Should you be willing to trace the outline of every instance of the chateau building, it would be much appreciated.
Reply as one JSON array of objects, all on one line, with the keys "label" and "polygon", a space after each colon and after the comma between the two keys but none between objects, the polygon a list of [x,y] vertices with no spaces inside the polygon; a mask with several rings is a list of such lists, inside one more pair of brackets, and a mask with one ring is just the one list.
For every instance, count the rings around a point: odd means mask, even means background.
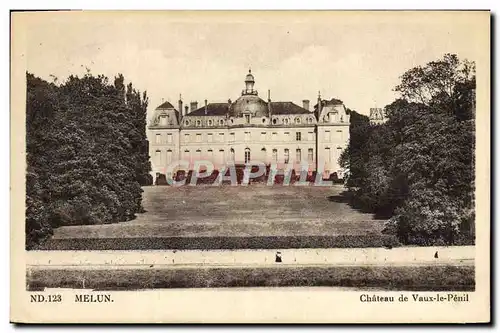
[{"label": "chateau building", "polygon": [[350,118],[342,101],[336,99],[324,100],[320,96],[311,110],[309,100],[303,100],[302,108],[290,101],[276,102],[271,100],[269,90],[267,101],[259,97],[258,92],[254,89],[255,79],[250,70],[245,79],[245,86],[239,98],[222,103],[209,103],[206,99],[200,107],[196,101],[183,107],[183,101],[179,99],[177,108],[167,101],[156,108],[148,126],[148,135],[153,176],[165,173],[168,165],[181,160],[191,162],[191,168],[196,160],[207,160],[212,162],[217,170],[228,163],[242,164],[252,161],[263,162],[267,165],[275,163],[282,167],[288,165],[299,171],[300,165],[308,164],[309,171],[323,171],[327,176],[335,173],[339,178],[343,178],[343,170],[339,167],[338,159],[348,143]]}]

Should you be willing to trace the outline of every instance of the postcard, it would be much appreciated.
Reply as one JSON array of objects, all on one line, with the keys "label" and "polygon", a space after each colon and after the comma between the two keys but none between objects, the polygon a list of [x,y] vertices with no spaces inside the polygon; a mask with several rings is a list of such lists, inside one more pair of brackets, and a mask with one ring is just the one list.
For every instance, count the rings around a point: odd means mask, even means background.
[{"label": "postcard", "polygon": [[490,317],[490,11],[35,11],[11,13],[11,321],[18,323],[488,323]]}]

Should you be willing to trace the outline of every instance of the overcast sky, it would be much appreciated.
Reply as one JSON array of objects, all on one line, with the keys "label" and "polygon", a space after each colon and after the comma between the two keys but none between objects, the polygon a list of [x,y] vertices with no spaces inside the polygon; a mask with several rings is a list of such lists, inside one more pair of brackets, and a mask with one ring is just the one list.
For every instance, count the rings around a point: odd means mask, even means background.
[{"label": "overcast sky", "polygon": [[180,93],[185,101],[197,100],[201,106],[206,98],[210,102],[236,100],[244,86],[244,78],[250,66],[256,80],[255,87],[263,99],[267,99],[267,90],[271,89],[271,98],[275,101],[293,101],[300,106],[303,99],[316,100],[319,90],[323,98],[339,98],[349,107],[365,114],[374,106],[381,107],[393,101],[395,96],[392,90],[405,70],[441,57],[445,53],[456,53],[461,58],[475,60],[477,49],[474,44],[481,31],[474,28],[482,13],[406,13],[402,12],[352,13],[311,12],[267,13],[194,13],[179,12],[105,13],[31,13],[26,38],[28,46],[27,71],[48,80],[52,74],[62,80],[71,74],[83,74],[87,66],[93,74],[104,74],[111,77],[121,72],[137,88],[148,92],[151,111],[165,99],[176,106]]}]

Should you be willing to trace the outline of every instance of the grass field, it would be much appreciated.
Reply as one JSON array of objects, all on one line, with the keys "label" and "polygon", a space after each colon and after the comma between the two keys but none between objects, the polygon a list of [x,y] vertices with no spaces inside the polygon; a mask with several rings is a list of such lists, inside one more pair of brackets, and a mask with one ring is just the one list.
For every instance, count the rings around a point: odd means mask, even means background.
[{"label": "grass field", "polygon": [[303,286],[353,287],[359,290],[368,289],[417,291],[471,291],[475,290],[474,273],[474,266],[450,266],[433,265],[429,266],[365,266],[281,267],[225,268],[217,268],[159,269],[153,268],[147,269],[32,269],[27,274],[27,290],[42,290],[46,288],[78,288],[100,290],[123,290],[169,288],[206,288],[229,287],[280,287]]},{"label": "grass field", "polygon": [[180,187],[158,186],[144,187],[143,202],[146,213],[138,214],[135,220],[119,223],[99,225],[66,226],[55,229],[53,237],[40,249],[51,250],[98,250],[111,249],[115,250],[174,249],[298,248],[365,247],[398,246],[394,237],[381,234],[384,221],[374,219],[371,214],[362,213],[349,207],[342,195],[344,188],[340,185],[327,187],[269,186],[253,184],[249,186],[186,186]]},{"label": "grass field", "polygon": [[126,222],[102,225],[68,226],[56,228],[53,239],[75,239],[134,238],[191,237],[195,238],[214,237],[228,238],[235,237],[310,237],[369,236],[380,235],[384,221],[375,219],[369,214],[365,214],[352,209],[342,199],[343,186],[321,187],[273,186],[252,185],[247,187],[217,186],[187,186],[176,188],[164,186],[144,187],[143,202],[146,213],[138,214],[135,220]]}]

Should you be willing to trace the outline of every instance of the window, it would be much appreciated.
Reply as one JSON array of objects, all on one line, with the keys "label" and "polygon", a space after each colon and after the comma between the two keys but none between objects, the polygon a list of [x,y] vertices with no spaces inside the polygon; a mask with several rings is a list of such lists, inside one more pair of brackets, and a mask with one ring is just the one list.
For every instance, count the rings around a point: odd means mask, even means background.
[{"label": "window", "polygon": [[287,118],[284,119],[284,124],[287,125],[289,124],[289,119]]},{"label": "window", "polygon": [[234,142],[235,140],[235,134],[233,131],[231,134],[230,132],[230,136],[229,140],[230,142]]},{"label": "window", "polygon": [[288,142],[289,140],[290,142],[290,134],[289,132],[285,132],[284,135],[284,140]]},{"label": "window", "polygon": [[330,148],[326,147],[328,148],[325,148],[325,157],[324,155],[325,162],[330,162],[331,160]]},{"label": "window", "polygon": [[314,139],[314,132],[308,132],[308,141],[313,141]]},{"label": "window", "polygon": [[165,126],[167,125],[167,117],[165,116],[160,116],[160,125]]},{"label": "window", "polygon": [[211,120],[208,120],[208,126],[213,126],[213,120],[209,119]]},{"label": "window", "polygon": [[336,162],[340,157],[342,152],[342,148],[341,147],[337,147],[336,152]]},{"label": "window", "polygon": [[284,162],[286,165],[289,161],[289,149],[285,149],[284,152]]},{"label": "window", "polygon": [[275,117],[272,121],[272,122],[275,126],[277,124],[277,120]]},{"label": "window", "polygon": [[161,134],[156,134],[156,144],[161,144]]},{"label": "window", "polygon": [[168,166],[172,161],[172,150],[167,150],[166,159],[168,160],[166,161],[167,163]]},{"label": "window", "polygon": [[184,124],[186,125],[184,126],[189,126],[190,122],[187,120],[185,120]]},{"label": "window", "polygon": [[296,141],[301,141],[301,132],[296,132]]},{"label": "window", "polygon": [[219,133],[219,140],[220,142],[224,142],[224,133]]},{"label": "window", "polygon": [[167,136],[167,143],[172,143],[172,133],[168,133]]},{"label": "window", "polygon": [[272,135],[272,141],[277,141],[277,132],[273,132]]},{"label": "window", "polygon": [[301,119],[298,117],[295,118],[295,123],[298,124],[302,123],[301,122]]},{"label": "window", "polygon": [[313,150],[314,149],[310,148],[308,150],[308,160],[309,162],[313,162],[314,158],[313,154]]},{"label": "window", "polygon": [[250,150],[251,149],[247,148],[246,147],[244,156],[245,158],[245,163],[248,163],[250,160]]},{"label": "window", "polygon": [[213,135],[212,133],[208,133],[207,136],[207,142],[213,142]]},{"label": "window", "polygon": [[296,163],[300,163],[301,161],[301,149],[296,149]]},{"label": "window", "polygon": [[275,163],[276,161],[277,163],[278,157],[277,149],[273,149],[272,152],[272,159]]},{"label": "window", "polygon": [[201,134],[197,133],[199,134],[196,134],[196,142],[201,142],[202,141],[202,137]]},{"label": "window", "polygon": [[330,113],[329,114],[329,122],[332,123],[333,123],[335,119],[334,115],[335,116],[333,112],[332,112]]},{"label": "window", "polygon": [[161,150],[156,150],[155,152],[155,156],[156,164],[161,165],[162,163]]},{"label": "window", "polygon": [[250,141],[251,137],[251,133],[250,132],[246,132],[244,133],[245,135],[245,141]]},{"label": "window", "polygon": [[235,161],[235,152],[233,148],[231,148],[230,151],[230,155],[231,161]]},{"label": "window", "polygon": [[218,158],[218,162],[222,164],[224,163],[224,150],[222,149],[219,150]]},{"label": "window", "polygon": [[199,148],[197,151],[196,149],[196,154],[195,156],[196,160],[201,160],[201,151]]},{"label": "window", "polygon": [[311,117],[310,116],[307,120],[308,124],[312,124],[313,122],[313,118]]},{"label": "window", "polygon": [[245,114],[245,120],[248,125],[250,122],[250,115],[249,114]]},{"label": "window", "polygon": [[184,153],[183,159],[187,161],[189,161],[191,156],[190,157],[190,152],[189,150],[185,150]]},{"label": "window", "polygon": [[267,159],[267,152],[265,147],[264,146],[261,150],[261,157],[263,162],[265,162]]},{"label": "window", "polygon": [[201,126],[201,120],[196,120],[196,126]]},{"label": "window", "polygon": [[185,142],[189,142],[190,140],[190,134],[184,134],[184,140]]},{"label": "window", "polygon": [[324,132],[324,140],[327,142],[331,141],[330,140],[330,131],[328,130]]},{"label": "window", "polygon": [[266,122],[266,118],[262,118],[262,123],[265,124]]},{"label": "window", "polygon": [[261,141],[265,141],[266,139],[266,132],[261,132],[261,138],[260,139]]},{"label": "window", "polygon": [[224,125],[224,120],[222,119],[219,120],[219,125],[222,126]]},{"label": "window", "polygon": [[336,132],[337,138],[338,140],[342,140],[342,130],[337,130]]},{"label": "window", "polygon": [[212,149],[208,149],[207,152],[207,156],[208,160],[212,161],[213,159],[213,151]]}]

